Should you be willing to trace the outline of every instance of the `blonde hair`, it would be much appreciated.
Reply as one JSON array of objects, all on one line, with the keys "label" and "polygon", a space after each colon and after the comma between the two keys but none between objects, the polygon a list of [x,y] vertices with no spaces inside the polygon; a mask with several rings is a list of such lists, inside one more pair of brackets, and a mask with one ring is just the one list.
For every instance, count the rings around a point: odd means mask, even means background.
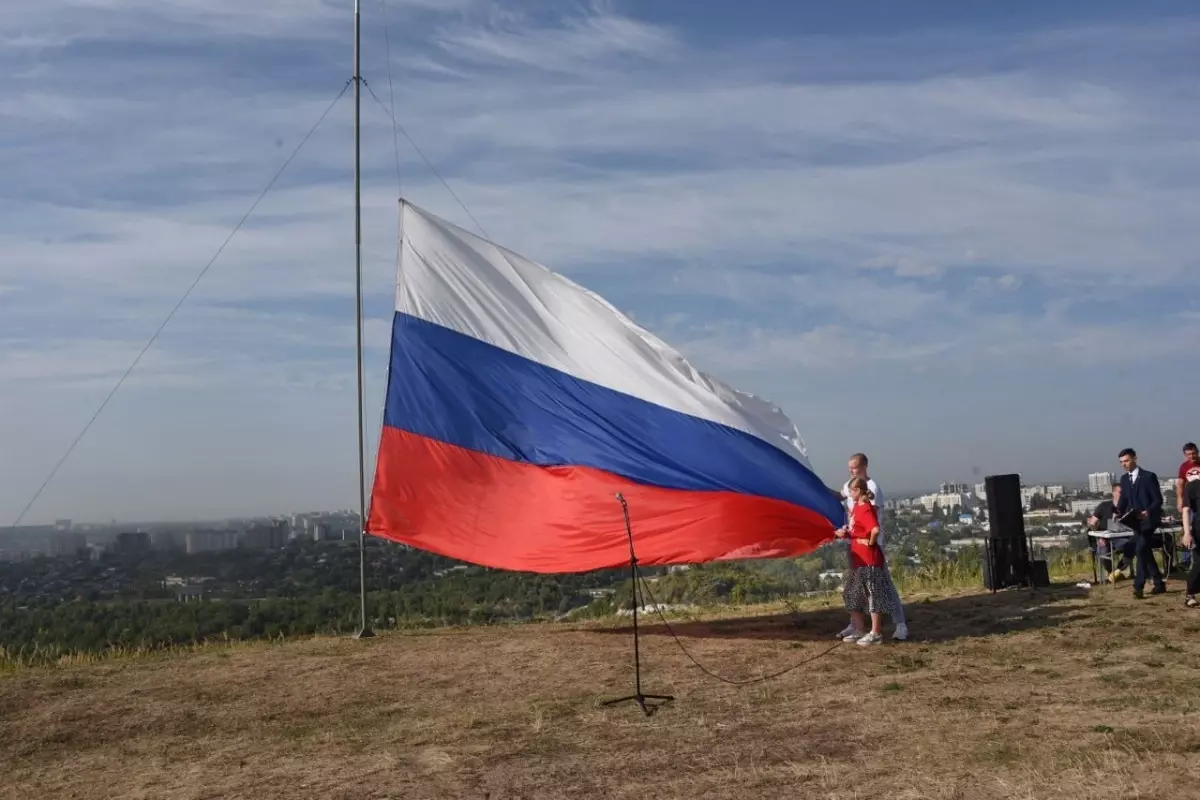
[{"label": "blonde hair", "polygon": [[855,477],[850,480],[848,488],[851,489],[858,488],[863,496],[870,502],[874,501],[875,497],[874,493],[870,490],[867,480],[861,477]]}]

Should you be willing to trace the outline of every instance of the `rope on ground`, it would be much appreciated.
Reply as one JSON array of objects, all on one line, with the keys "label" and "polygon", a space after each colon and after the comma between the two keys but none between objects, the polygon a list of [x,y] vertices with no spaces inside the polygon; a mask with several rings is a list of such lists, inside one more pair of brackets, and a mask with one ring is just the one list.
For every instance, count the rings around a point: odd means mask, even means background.
[{"label": "rope on ground", "polygon": [[204,266],[116,383],[52,469],[12,524],[13,529],[18,526],[107,406],[111,400],[217,260],[257,207],[345,93],[352,83],[349,79],[294,149],[238,222],[208,262]]},{"label": "rope on ground", "polygon": [[[814,662],[828,655],[844,643],[840,640],[819,653],[792,664],[787,667],[765,675],[747,679],[734,679],[723,676],[708,668],[695,657],[683,643],[664,615],[647,582],[639,569],[637,574],[643,593],[649,597],[660,620],[679,648],[692,664],[708,676],[726,684],[738,686],[760,683],[783,676],[801,667]],[[638,601],[635,595],[634,602]]]}]

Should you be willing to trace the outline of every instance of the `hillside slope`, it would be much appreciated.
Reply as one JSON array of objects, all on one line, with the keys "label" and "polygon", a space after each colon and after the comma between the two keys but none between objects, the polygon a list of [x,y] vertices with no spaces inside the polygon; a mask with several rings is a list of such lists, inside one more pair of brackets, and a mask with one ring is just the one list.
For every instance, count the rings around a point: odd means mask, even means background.
[{"label": "hillside slope", "polygon": [[[911,606],[910,622],[917,640],[867,649],[844,645],[777,679],[747,687],[720,684],[690,664],[661,626],[649,626],[644,640],[644,691],[675,693],[677,701],[646,720],[633,704],[601,709],[597,701],[629,692],[632,676],[628,627],[538,625],[388,635],[369,642],[330,639],[238,647],[77,667],[21,670],[0,677],[0,760],[6,772],[2,798],[486,798],[535,797],[1106,798],[1191,796],[1200,778],[1200,614],[1182,609],[1177,581],[1168,595],[1134,603],[1126,583],[1115,589],[1020,591],[935,598]],[[729,677],[753,677],[822,653],[845,620],[839,608],[816,607],[793,614],[764,608],[738,611],[735,617],[676,623],[684,644],[708,667]]]}]

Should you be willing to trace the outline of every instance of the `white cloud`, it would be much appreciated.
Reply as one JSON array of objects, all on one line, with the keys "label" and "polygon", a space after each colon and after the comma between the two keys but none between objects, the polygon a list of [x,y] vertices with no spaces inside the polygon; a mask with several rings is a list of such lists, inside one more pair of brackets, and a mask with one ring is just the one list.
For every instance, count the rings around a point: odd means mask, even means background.
[{"label": "white cloud", "polygon": [[899,277],[931,277],[939,275],[944,271],[942,267],[929,261],[923,255],[903,254],[898,254],[893,251],[867,258],[858,265],[867,270],[884,269],[892,270]]},{"label": "white cloud", "polygon": [[[801,386],[814,374],[830,381],[855,362],[886,370],[980,376],[1011,363],[1054,363],[1065,375],[1187,327],[1189,319],[1145,320],[1117,337],[1105,319],[1083,325],[1056,311],[980,309],[948,287],[1011,299],[1037,291],[1087,296],[1173,284],[1200,267],[1195,126],[1199,120],[1185,78],[1166,73],[1153,83],[1110,70],[1090,53],[1102,51],[1138,70],[1164,52],[1185,52],[1192,24],[1078,30],[1028,36],[931,34],[917,42],[775,35],[771,41],[696,43],[686,21],[647,23],[605,5],[530,11],[483,1],[388,0],[395,23],[419,13],[422,25],[392,25],[399,117],[493,237],[610,295],[653,293],[656,307],[637,310],[705,366],[790,391],[781,374]],[[69,385],[103,392],[205,263],[279,163],[348,77],[349,6],[334,1],[58,0],[0,8],[0,64],[19,77],[0,87],[0,170],[7,176],[0,193],[0,378],[30,397]],[[196,381],[214,404],[252,391],[283,394],[317,428],[335,425],[311,409],[344,402],[353,384],[349,103],[344,100],[210,272],[131,383],[130,398]],[[393,270],[396,195],[391,130],[369,96],[364,99],[365,239],[372,380],[382,381]],[[418,203],[470,227],[469,220],[405,145],[402,168],[406,193]],[[378,9],[368,2],[366,73],[375,91],[387,99]],[[692,303],[722,301],[728,308],[705,329]],[[295,441],[262,439],[253,444],[297,457]],[[51,425],[9,433],[31,449]],[[998,73],[990,63],[1007,59],[1023,69]],[[888,394],[897,405],[924,383]]]},{"label": "white cloud", "polygon": [[[59,48],[81,40],[92,41],[143,36],[164,39],[216,35],[246,39],[265,38],[320,38],[351,35],[352,4],[343,0],[259,0],[249,3],[238,0],[48,0],[40,3],[9,3],[0,8],[0,43],[6,48]],[[445,13],[464,10],[481,4],[473,0],[386,0],[389,9],[398,15],[416,11]],[[380,4],[364,1],[363,6],[373,5],[366,13],[372,15],[380,13]]]},{"label": "white cloud", "polygon": [[[782,84],[765,75],[731,84],[690,71],[683,54],[680,69],[592,85],[547,80],[536,94],[525,90],[526,78],[484,72],[471,84],[401,83],[401,114],[434,158],[444,165],[483,147],[494,157],[472,162],[454,183],[492,233],[557,266],[668,255],[757,261],[791,254],[893,270],[900,277],[933,277],[950,268],[977,263],[965,253],[987,253],[987,261],[1038,270],[1117,274],[1136,269],[1140,280],[1172,280],[1194,264],[1198,236],[1184,211],[1200,200],[1194,186],[1151,186],[1155,171],[1188,155],[1183,121],[1177,143],[1144,155],[1135,138],[1147,123],[1135,99],[1101,86],[1039,82],[1036,76],[928,79],[906,84],[872,82],[821,86]],[[80,169],[105,184],[182,168],[199,172],[181,191],[237,184],[251,192],[285,151],[268,144],[285,132],[293,140],[326,101],[284,95],[243,97],[208,89],[195,96],[182,115],[151,126],[159,107],[149,103],[42,93],[42,106],[1,98],[0,107],[24,107],[83,125],[115,115],[146,134],[132,137],[114,131],[115,152]],[[200,255],[249,196],[175,206],[150,218],[115,224],[137,227],[102,246],[57,247],[39,260],[75,261],[79,251],[113,264],[134,260],[159,263]],[[236,247],[270,249],[315,238],[332,242],[348,196],[333,190],[274,194],[261,212],[267,216],[288,198],[296,224],[242,234]],[[562,47],[557,58],[621,60],[611,32],[631,19],[592,15],[521,34],[538,40],[589,36],[596,50]],[[1098,175],[1126,163],[1124,183],[1090,195],[1034,175],[1030,161],[1085,159],[1082,169]],[[332,136],[344,127],[344,106],[296,165],[347,169],[345,148]],[[597,152],[608,158],[688,158],[688,163],[668,169],[577,168],[573,165]],[[410,192],[457,219],[463,216],[407,155]],[[381,182],[388,177],[390,142],[375,108],[367,159]],[[60,230],[88,224],[75,208],[43,216]],[[868,148],[848,163],[829,149],[849,146]],[[382,183],[368,201],[382,208],[392,199]],[[490,26],[473,29],[480,37],[496,33]],[[391,246],[372,236],[381,253]],[[8,236],[5,249],[23,245]]]},{"label": "white cloud", "polygon": [[[783,318],[803,320],[815,311],[840,315],[845,320],[871,327],[915,320],[954,302],[943,290],[925,288],[909,283],[883,283],[875,280],[873,275],[860,276],[853,273],[827,269],[787,272],[778,270],[761,270],[735,264],[723,267],[690,266],[677,269],[668,280],[658,284],[643,276],[640,283],[645,291],[658,291],[665,301],[692,296],[717,299],[732,312],[749,317],[761,317],[767,305],[781,308]],[[688,315],[667,315],[666,320],[685,321]]]},{"label": "white cloud", "polygon": [[759,327],[737,330],[722,325],[707,336],[686,342],[684,346],[688,352],[695,352],[706,369],[731,373],[776,372],[793,373],[799,370],[810,374],[852,372],[859,368],[873,368],[882,363],[898,364],[911,369],[925,368],[930,360],[950,350],[951,342],[931,342],[915,343],[871,330],[867,327],[856,329],[842,325],[822,325],[799,333]]},{"label": "white cloud", "polygon": [[1006,274],[995,278],[987,277],[982,277],[976,278],[974,284],[976,289],[980,291],[992,291],[1007,292],[1012,291],[1020,287],[1022,283],[1021,279],[1015,275],[1011,274]]},{"label": "white cloud", "polygon": [[480,67],[523,67],[542,71],[582,74],[613,66],[613,59],[636,58],[659,60],[667,58],[680,44],[671,30],[662,26],[641,22],[613,12],[610,3],[592,4],[591,13],[569,16],[557,25],[539,25],[524,14],[510,10],[492,11],[491,18],[485,26],[470,23],[444,28],[435,38],[438,47],[452,59],[464,61]]}]

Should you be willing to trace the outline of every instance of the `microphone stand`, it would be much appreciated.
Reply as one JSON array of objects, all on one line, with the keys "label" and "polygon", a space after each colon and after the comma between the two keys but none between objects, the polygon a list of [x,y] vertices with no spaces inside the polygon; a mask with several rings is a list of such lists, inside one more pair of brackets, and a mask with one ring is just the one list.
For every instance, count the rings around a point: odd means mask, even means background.
[{"label": "microphone stand", "polygon": [[[672,695],[643,694],[641,686],[640,673],[640,655],[638,617],[638,604],[639,599],[637,559],[634,547],[627,501],[620,492],[616,496],[622,507],[624,522],[630,550],[630,572],[632,584],[632,607],[635,678],[635,689],[634,694],[602,702],[601,706],[609,706],[630,701],[636,702],[646,716],[652,716],[659,707],[675,699]],[[647,700],[660,701],[649,705]]]}]

